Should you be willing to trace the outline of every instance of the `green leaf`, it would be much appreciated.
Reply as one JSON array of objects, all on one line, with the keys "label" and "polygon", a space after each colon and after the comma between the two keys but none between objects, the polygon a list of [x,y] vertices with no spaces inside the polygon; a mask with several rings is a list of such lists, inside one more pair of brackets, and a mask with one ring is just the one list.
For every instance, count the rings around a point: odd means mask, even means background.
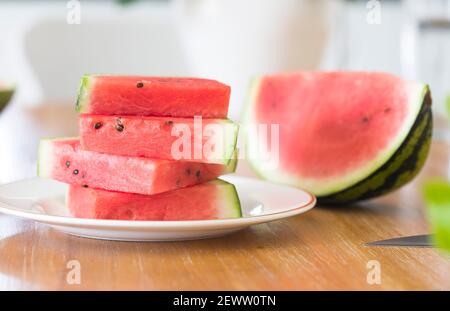
[{"label": "green leaf", "polygon": [[427,206],[428,217],[435,234],[434,238],[437,246],[445,250],[450,251],[450,184],[444,181],[432,181],[425,184],[424,191],[425,199]]}]

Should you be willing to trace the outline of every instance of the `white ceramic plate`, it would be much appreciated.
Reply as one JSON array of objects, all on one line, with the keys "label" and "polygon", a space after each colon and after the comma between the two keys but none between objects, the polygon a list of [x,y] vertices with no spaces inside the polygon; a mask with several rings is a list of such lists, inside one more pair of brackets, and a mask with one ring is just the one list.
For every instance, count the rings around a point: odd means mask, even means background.
[{"label": "white ceramic plate", "polygon": [[230,175],[221,178],[234,184],[238,192],[244,217],[239,219],[184,221],[135,221],[87,219],[71,217],[65,204],[65,196],[67,185],[55,181],[36,178],[21,181],[0,186],[0,212],[11,215],[40,222],[61,231],[78,236],[101,239],[129,241],[165,241],[186,240],[216,237],[243,229],[251,225],[282,219],[306,212],[315,205],[316,201],[314,196],[304,191],[295,188],[274,184],[260,180]]}]

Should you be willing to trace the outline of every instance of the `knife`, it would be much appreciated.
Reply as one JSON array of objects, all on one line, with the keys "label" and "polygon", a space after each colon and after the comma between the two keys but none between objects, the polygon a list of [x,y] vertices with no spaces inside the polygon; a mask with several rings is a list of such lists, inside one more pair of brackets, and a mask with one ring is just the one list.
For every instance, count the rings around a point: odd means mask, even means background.
[{"label": "knife", "polygon": [[433,239],[432,235],[429,234],[425,235],[420,235],[400,237],[389,239],[371,242],[365,244],[365,246],[379,246],[402,247],[434,247]]}]

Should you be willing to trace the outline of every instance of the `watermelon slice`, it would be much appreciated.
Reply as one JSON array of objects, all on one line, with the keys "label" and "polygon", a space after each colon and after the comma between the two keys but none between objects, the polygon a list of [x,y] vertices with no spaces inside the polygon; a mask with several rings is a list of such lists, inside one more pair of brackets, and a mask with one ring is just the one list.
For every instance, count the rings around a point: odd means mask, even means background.
[{"label": "watermelon slice", "polygon": [[80,113],[112,115],[168,116],[173,117],[186,117],[201,116],[205,118],[227,118],[230,91],[230,87],[217,81],[204,79],[192,78],[153,77],[131,76],[85,75],[81,81],[76,107]]},{"label": "watermelon slice", "polygon": [[15,91],[15,87],[14,86],[10,84],[0,83],[0,112],[4,109],[11,99]]},{"label": "watermelon slice", "polygon": [[[331,204],[347,203],[352,201],[374,197],[396,189],[412,179],[422,167],[428,153],[432,128],[431,98],[428,86],[421,83],[403,80],[390,74],[362,72],[301,72],[260,77],[254,81],[244,123],[253,124],[279,124],[279,166],[269,169],[263,160],[249,154],[248,157],[256,172],[267,179],[304,188],[318,196],[320,202]],[[247,150],[255,150],[258,139],[253,132],[247,131]]]},{"label": "watermelon slice", "polygon": [[233,218],[238,218],[242,217],[239,199],[234,185],[218,179],[209,182],[190,187],[175,190],[150,196],[136,194],[113,192],[70,185],[67,201],[69,209],[73,216],[84,218],[128,220],[167,220],[171,221],[180,220],[203,220]]},{"label": "watermelon slice", "polygon": [[235,151],[238,129],[238,125],[227,119],[203,119],[198,121],[194,118],[137,117],[133,116],[123,116],[81,115],[79,121],[81,145],[84,149],[97,152],[121,155],[173,160],[181,160],[210,163],[227,164]]},{"label": "watermelon slice", "polygon": [[59,139],[43,139],[40,144],[39,151],[38,176],[55,179],[66,183],[88,187],[149,195],[172,190],[212,180],[222,175],[234,172],[236,167],[237,157],[233,158],[228,165],[212,164],[178,161],[159,160],[143,158],[118,156],[87,151],[80,148],[79,140],[75,138],[63,138]]}]

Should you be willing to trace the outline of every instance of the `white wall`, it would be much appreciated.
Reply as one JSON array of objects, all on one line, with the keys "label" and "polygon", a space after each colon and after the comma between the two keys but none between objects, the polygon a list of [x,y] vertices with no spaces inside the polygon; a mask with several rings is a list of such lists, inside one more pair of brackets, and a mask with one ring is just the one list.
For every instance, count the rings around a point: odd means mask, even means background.
[{"label": "white wall", "polygon": [[[123,7],[114,2],[96,2],[82,1],[81,25],[67,25],[66,20],[66,1],[0,1],[0,77],[16,80],[19,86],[15,101],[24,104],[46,101],[70,101],[74,99],[80,76],[85,73],[112,73],[166,75],[198,75],[222,80],[233,87],[231,109],[232,117],[237,118],[244,102],[250,76],[271,72],[304,69],[341,69],[386,71],[405,75],[401,65],[401,30],[404,16],[399,2],[382,2],[381,25],[369,25],[366,20],[367,12],[364,1],[347,4],[337,0],[278,0],[254,9],[260,0],[246,0],[244,7],[241,0],[173,0],[169,2],[145,2]],[[328,41],[330,30],[334,40]]]},{"label": "white wall", "polygon": [[81,1],[81,25],[71,25],[66,22],[66,16],[69,11],[66,7],[66,1],[36,1],[14,2],[0,2],[0,75],[0,79],[15,80],[19,87],[14,101],[24,104],[38,103],[43,100],[57,102],[74,98],[80,76],[85,73],[112,73],[131,74],[184,75],[188,72],[174,27],[168,5],[163,2],[145,3],[124,7],[114,2],[93,2]]}]

